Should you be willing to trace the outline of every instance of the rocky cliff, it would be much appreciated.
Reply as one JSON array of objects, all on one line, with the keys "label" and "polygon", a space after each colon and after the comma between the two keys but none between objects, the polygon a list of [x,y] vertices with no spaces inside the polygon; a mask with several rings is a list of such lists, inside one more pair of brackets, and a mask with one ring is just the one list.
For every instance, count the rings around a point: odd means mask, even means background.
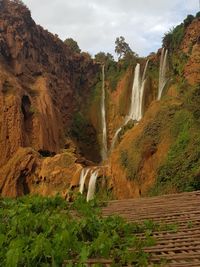
[{"label": "rocky cliff", "polygon": [[[69,189],[78,186],[80,174],[83,167],[101,162],[100,153],[102,134],[101,116],[100,112],[102,80],[100,65],[94,62],[87,53],[78,53],[73,51],[55,35],[51,34],[33,21],[29,9],[19,1],[0,0],[0,182],[0,193],[4,196],[19,196],[29,193],[39,193],[45,195],[51,195],[60,192],[65,196]],[[105,64],[106,114],[108,133],[108,146],[110,147],[116,130],[121,126],[128,113],[131,101],[130,97],[133,82],[134,70],[137,63],[141,64],[141,72],[145,67],[145,63],[149,60],[142,106],[144,116],[140,122],[132,121],[120,132],[114,151],[110,151],[105,170],[101,171],[99,176],[105,176],[104,182],[114,194],[115,198],[139,197],[141,195],[158,194],[181,191],[199,188],[200,129],[199,125],[200,109],[199,89],[200,81],[200,20],[198,16],[191,21],[178,26],[164,38],[164,45],[169,51],[167,74],[167,81],[161,101],[157,101],[159,64],[161,55],[161,49],[146,58],[135,58],[131,61],[122,60],[118,62],[111,61]],[[182,165],[181,158],[185,157]]]},{"label": "rocky cliff", "polygon": [[64,148],[64,136],[68,129],[73,117],[73,112],[79,109],[77,99],[81,93],[83,95],[90,91],[93,82],[98,69],[87,55],[83,54],[75,54],[57,37],[35,24],[31,17],[30,12],[24,5],[20,4],[16,1],[1,1],[0,18],[0,53],[1,67],[0,72],[1,104],[1,140],[0,149],[3,153],[0,159],[1,164],[5,163],[16,150],[19,146],[32,147],[38,151],[48,151],[51,153],[57,153],[60,148]]},{"label": "rocky cliff", "polygon": [[[73,119],[74,113],[80,111],[83,100],[91,91],[97,75],[99,71],[99,66],[94,64],[92,59],[85,53],[75,53],[57,37],[35,24],[27,7],[19,1],[13,1],[1,0],[0,3],[0,153],[0,167],[6,165],[11,158],[16,158],[15,154],[22,147],[30,147],[37,152],[37,157],[52,156],[58,153],[61,153],[63,149],[70,147],[70,129]],[[95,145],[95,130],[92,125],[88,125],[92,132],[91,136],[93,137]],[[79,158],[77,153],[82,152],[77,142],[77,147],[74,151]],[[0,178],[3,181],[7,174],[3,172]],[[17,164],[12,165],[17,168]],[[21,171],[20,163],[18,167]]]}]

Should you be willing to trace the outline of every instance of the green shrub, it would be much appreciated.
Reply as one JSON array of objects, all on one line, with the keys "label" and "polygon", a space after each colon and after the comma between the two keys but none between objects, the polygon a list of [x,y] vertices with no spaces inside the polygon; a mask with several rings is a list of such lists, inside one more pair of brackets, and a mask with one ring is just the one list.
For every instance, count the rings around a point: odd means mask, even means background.
[{"label": "green shrub", "polygon": [[[142,224],[125,222],[122,218],[115,216],[104,218],[100,215],[99,205],[94,200],[87,204],[83,197],[78,197],[73,204],[68,203],[59,197],[50,198],[35,196],[28,196],[17,199],[0,199],[0,265],[5,267],[30,266],[61,266],[67,260],[66,266],[74,266],[71,260],[75,260],[79,266],[83,266],[85,261],[89,258],[105,258],[113,260],[113,266],[121,266],[129,264],[132,266],[149,266],[148,261],[149,255],[144,252],[142,248],[156,244],[150,235],[153,230],[158,231],[164,228],[150,221],[146,221]],[[145,239],[140,239],[135,236],[136,233],[144,233]],[[133,248],[132,252],[128,248]]]},{"label": "green shrub", "polygon": [[163,46],[170,50],[171,51],[177,50],[179,47],[183,39],[185,31],[184,29],[184,25],[183,23],[173,28],[167,33],[165,35],[163,39]]},{"label": "green shrub", "polygon": [[173,74],[179,77],[180,80],[180,78],[184,79],[184,72],[185,64],[187,63],[188,59],[188,55],[187,55],[184,53],[180,51],[176,53],[175,53],[170,57],[171,65],[172,68],[171,69],[173,70]]},{"label": "green shrub", "polygon": [[188,27],[194,19],[194,16],[192,15],[188,15],[186,19],[184,21],[184,27]]},{"label": "green shrub", "polygon": [[128,154],[127,150],[122,150],[120,153],[120,157],[121,165],[125,168],[127,168],[128,164]]},{"label": "green shrub", "polygon": [[94,143],[95,143],[95,140],[91,139],[95,137],[95,130],[92,125],[91,125],[87,119],[81,112],[77,112],[74,116],[71,128],[71,133],[70,133],[72,137],[76,138],[76,140],[87,144]]}]

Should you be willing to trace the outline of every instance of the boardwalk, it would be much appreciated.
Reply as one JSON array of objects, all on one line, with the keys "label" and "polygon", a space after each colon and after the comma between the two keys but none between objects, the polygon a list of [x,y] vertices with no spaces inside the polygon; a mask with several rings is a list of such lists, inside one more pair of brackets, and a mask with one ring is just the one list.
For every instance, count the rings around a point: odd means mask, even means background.
[{"label": "boardwalk", "polygon": [[145,249],[145,251],[151,253],[152,263],[159,263],[161,259],[166,259],[168,263],[163,266],[176,267],[193,267],[197,266],[200,267],[200,191],[197,192],[185,193],[157,197],[136,199],[118,200],[109,202],[108,206],[103,209],[103,215],[105,216],[117,214],[129,221],[136,221],[140,222],[147,219],[160,223],[177,225],[177,231],[173,232],[168,231],[154,232],[153,235],[156,241],[156,245]]}]

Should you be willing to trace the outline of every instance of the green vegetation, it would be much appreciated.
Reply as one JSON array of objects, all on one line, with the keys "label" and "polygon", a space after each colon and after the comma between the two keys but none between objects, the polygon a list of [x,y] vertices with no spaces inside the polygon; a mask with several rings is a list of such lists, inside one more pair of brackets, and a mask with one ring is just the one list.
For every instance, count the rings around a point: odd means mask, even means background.
[{"label": "green vegetation", "polygon": [[[170,50],[171,51],[177,51],[180,46],[181,43],[184,37],[185,31],[185,30],[192,22],[195,18],[193,15],[188,15],[184,22],[177,26],[173,28],[168,32],[164,35],[163,40],[163,46]],[[200,17],[199,16],[199,11],[196,15],[196,18]]]},{"label": "green vegetation", "polygon": [[170,192],[174,190],[178,192],[187,191],[200,190],[200,183],[199,176],[200,172],[199,168],[200,164],[200,138],[199,125],[200,103],[200,93],[198,87],[194,88],[188,87],[189,91],[184,93],[184,103],[182,107],[175,115],[171,123],[171,137],[173,141],[165,162],[160,167],[158,171],[158,175],[156,183],[149,194],[154,195],[161,194]]},{"label": "green vegetation", "polygon": [[119,60],[123,58],[132,57],[138,57],[138,56],[135,52],[134,53],[127,42],[126,44],[125,38],[122,36],[118,37],[117,36],[115,43],[116,47],[115,45],[115,51],[117,54],[119,58]]},{"label": "green vegetation", "polygon": [[167,33],[165,35],[163,39],[163,46],[170,50],[171,51],[177,50],[179,47],[182,41],[184,36],[185,30],[184,24],[183,23],[173,28]]},{"label": "green vegetation", "polygon": [[160,141],[162,136],[168,128],[170,124],[170,122],[178,108],[177,106],[168,104],[163,105],[159,111],[156,115],[154,120],[150,121],[146,126],[141,134],[137,138],[133,140],[128,150],[122,150],[120,153],[120,162],[123,168],[125,169],[128,179],[132,180],[136,180],[140,183],[139,171],[145,159],[152,155],[157,151],[157,147]]},{"label": "green vegetation", "polygon": [[183,23],[184,23],[184,26],[185,28],[189,26],[194,19],[195,17],[192,15],[188,15],[186,19],[185,19]]},{"label": "green vegetation", "polygon": [[[152,231],[156,231],[166,229],[161,226],[150,221],[146,221],[142,224],[134,223],[126,223],[122,218],[115,216],[104,218],[100,215],[100,211],[95,200],[88,203],[81,196],[72,204],[65,201],[57,196],[53,198],[44,198],[37,196],[26,197],[15,199],[0,199],[0,264],[5,267],[30,266],[61,266],[64,261],[69,261],[66,266],[85,266],[84,263],[88,258],[103,258],[112,259],[114,266],[122,266],[129,263],[133,266],[148,266],[148,261],[149,255],[143,252],[143,247],[154,245],[155,241],[151,237]],[[144,233],[144,239],[137,238],[135,234]],[[72,264],[72,260],[77,261],[76,265]]]},{"label": "green vegetation", "polygon": [[64,42],[69,48],[69,49],[75,53],[80,53],[81,51],[79,47],[77,42],[71,38],[67,38]]},{"label": "green vegetation", "polygon": [[187,64],[188,59],[188,55],[184,53],[181,51],[177,51],[176,53],[172,54],[171,53],[170,62],[172,73],[172,74],[177,76],[179,79],[180,80],[181,78],[184,83],[184,69],[186,62]]},{"label": "green vegetation", "polygon": [[126,61],[122,61],[119,63],[110,64],[107,68],[106,71],[106,81],[108,81],[110,91],[111,90],[112,93],[112,91],[116,90],[117,85],[122,77],[123,77],[130,66],[128,62]]},{"label": "green vegetation", "polygon": [[88,136],[85,136],[85,131],[87,126],[87,122],[85,117],[84,117],[82,113],[78,112],[74,114],[73,121],[71,129],[71,133],[73,137],[74,136],[77,140],[86,140],[84,139]]},{"label": "green vegetation", "polygon": [[114,60],[113,56],[109,53],[100,52],[96,54],[94,58],[97,63],[105,64],[109,64],[109,63],[114,61]]},{"label": "green vegetation", "polygon": [[72,137],[77,138],[75,139],[79,142],[82,142],[86,144],[96,144],[96,132],[94,128],[84,115],[80,112],[78,112],[74,114],[73,120],[71,128],[71,133],[70,133]]},{"label": "green vegetation", "polygon": [[159,78],[159,65],[154,63],[155,62],[149,61],[148,70],[147,69],[148,73],[148,76],[153,80],[158,80]]}]

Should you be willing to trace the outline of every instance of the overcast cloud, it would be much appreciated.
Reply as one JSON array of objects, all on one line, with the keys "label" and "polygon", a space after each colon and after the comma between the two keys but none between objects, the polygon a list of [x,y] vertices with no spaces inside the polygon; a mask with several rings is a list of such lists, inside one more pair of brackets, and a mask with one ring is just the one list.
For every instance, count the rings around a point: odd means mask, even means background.
[{"label": "overcast cloud", "polygon": [[71,37],[76,40],[83,51],[87,51],[93,55],[100,51],[110,52],[114,54],[115,41],[116,37],[123,35],[132,49],[140,55],[144,56],[158,49],[161,45],[162,37],[169,29],[183,21],[187,14],[197,14],[199,6],[199,0],[110,0],[24,0],[24,3],[28,6],[31,11],[33,19],[39,24],[53,33],[57,33],[62,40]]}]

